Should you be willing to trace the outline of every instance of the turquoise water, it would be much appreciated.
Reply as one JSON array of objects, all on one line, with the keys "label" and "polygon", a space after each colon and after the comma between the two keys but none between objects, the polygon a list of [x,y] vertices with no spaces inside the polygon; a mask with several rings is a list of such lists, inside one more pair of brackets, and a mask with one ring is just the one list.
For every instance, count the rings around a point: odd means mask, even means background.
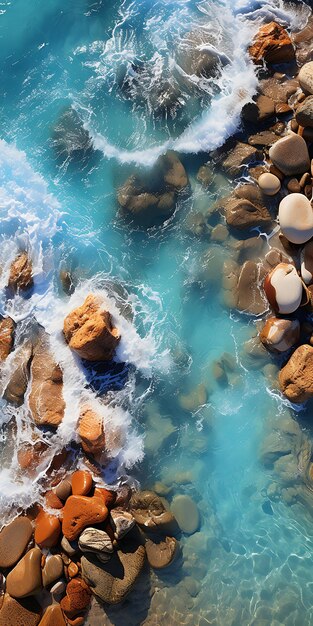
[{"label": "turquoise water", "polygon": [[[253,94],[257,83],[254,70],[242,50],[260,20],[274,15],[295,27],[305,22],[306,12],[287,2],[243,2],[178,0],[174,2],[78,0],[74,2],[4,1],[0,4],[1,130],[0,160],[1,264],[6,269],[21,241],[30,246],[36,270],[34,297],[29,301],[8,302],[1,296],[2,309],[26,327],[31,314],[48,329],[64,371],[68,410],[65,423],[51,442],[54,452],[72,439],[76,415],[69,416],[84,380],[62,353],[58,335],[65,312],[92,289],[102,289],[131,312],[123,348],[130,363],[128,383],[115,392],[115,423],[123,430],[122,445],[105,479],[128,474],[146,488],[155,488],[170,501],[177,494],[188,494],[197,502],[202,516],[199,532],[182,538],[183,559],[168,573],[152,577],[150,590],[143,580],[122,608],[110,610],[107,617],[91,612],[89,624],[217,624],[221,626],[268,625],[310,625],[313,619],[311,494],[302,476],[302,457],[311,455],[308,420],[296,415],[283,402],[263,368],[269,359],[254,362],[245,355],[244,344],[255,333],[255,320],[227,309],[222,288],[222,262],[232,254],[232,240],[220,244],[189,234],[188,217],[192,211],[207,212],[217,198],[227,193],[232,185],[219,171],[207,192],[196,182],[196,170],[237,126],[241,104]],[[118,213],[115,190],[137,163],[149,164],[168,146],[179,149],[191,181],[191,195],[181,200],[176,214],[166,225],[146,231],[125,222]],[[202,27],[208,35],[210,43],[232,60],[218,81],[189,81],[176,70],[175,54],[185,33]],[[40,482],[16,476],[14,462],[8,464],[4,448],[1,506],[6,515],[12,503],[22,505],[39,496]],[[169,80],[179,94],[179,104],[162,116],[158,107],[159,85]],[[58,279],[59,269],[71,270],[77,289],[71,301],[63,294]],[[228,353],[228,383],[219,384],[214,377],[214,363]],[[269,449],[268,435],[279,465],[262,461],[262,448]],[[3,400],[2,411],[4,440],[12,413]],[[191,410],[186,410],[186,396],[194,392]],[[72,151],[78,144],[85,149]]]}]

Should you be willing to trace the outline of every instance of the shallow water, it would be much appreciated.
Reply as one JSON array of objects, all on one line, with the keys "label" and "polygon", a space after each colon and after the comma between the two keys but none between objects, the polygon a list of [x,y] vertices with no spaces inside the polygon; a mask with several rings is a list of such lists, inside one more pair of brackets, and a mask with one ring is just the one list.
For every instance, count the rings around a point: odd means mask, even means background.
[{"label": "shallow water", "polygon": [[[305,23],[309,7],[276,0],[248,2],[176,0],[172,2],[79,0],[75,2],[3,1],[0,5],[0,62],[2,83],[0,165],[1,307],[25,328],[33,315],[50,333],[52,347],[63,369],[67,410],[64,422],[51,442],[51,455],[72,439],[85,373],[62,350],[60,331],[65,313],[96,288],[117,303],[114,316],[121,326],[124,340],[118,361],[128,361],[128,383],[123,386],[123,375],[92,377],[93,388],[114,389],[108,430],[121,429],[120,442],[112,441],[113,462],[104,475],[107,482],[128,474],[146,488],[156,488],[170,500],[177,494],[191,494],[202,512],[199,533],[182,537],[183,559],[170,573],[152,577],[151,586],[144,577],[122,607],[110,610],[106,619],[97,607],[91,611],[89,624],[217,624],[221,626],[259,624],[308,626],[313,620],[311,497],[301,478],[301,451],[309,449],[309,413],[301,423],[304,434],[294,426],[294,417],[262,370],[265,361],[252,367],[242,347],[254,332],[254,319],[228,311],[220,285],[222,266],[232,244],[209,243],[191,235],[186,226],[191,209],[205,213],[218,197],[226,194],[231,184],[218,170],[208,192],[204,192],[194,177],[198,166],[207,159],[204,153],[220,145],[237,128],[241,107],[253,94],[258,81],[243,48],[260,21],[274,16],[295,28]],[[191,180],[192,196],[181,199],[176,215],[164,226],[144,231],[124,222],[118,213],[114,190],[138,162],[149,165],[167,146],[180,150]],[[177,68],[174,55],[184,33],[198,28],[218,51],[231,59],[216,82],[186,78]],[[20,507],[38,499],[45,463],[35,481],[16,475],[16,459],[8,443],[3,449],[1,508],[7,519],[13,504]],[[4,288],[9,265],[20,243],[30,246],[35,269],[35,291],[31,300],[6,300]],[[285,443],[284,455],[290,463],[278,469],[260,462],[260,452],[268,434],[274,433]],[[179,92],[178,104],[161,117],[159,85],[168,82]],[[63,294],[58,281],[59,268],[70,270],[78,287],[70,300]],[[220,385],[214,380],[213,363],[228,353],[228,384]],[[13,411],[2,400],[2,438],[5,444]],[[182,398],[202,385],[190,411]],[[22,427],[18,429],[17,444],[31,436]],[[94,391],[89,388],[83,392],[100,406]],[[23,425],[23,409],[17,410],[17,422]],[[209,251],[209,262],[204,266],[203,255]]]}]

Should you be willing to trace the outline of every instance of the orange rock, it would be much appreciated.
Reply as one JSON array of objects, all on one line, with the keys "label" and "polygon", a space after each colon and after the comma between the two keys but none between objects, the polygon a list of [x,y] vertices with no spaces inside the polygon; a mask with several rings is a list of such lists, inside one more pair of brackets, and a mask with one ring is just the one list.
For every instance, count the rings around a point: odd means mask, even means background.
[{"label": "orange rock", "polygon": [[61,509],[63,508],[63,504],[62,502],[55,493],[51,490],[45,494],[45,502],[47,507],[57,509]]},{"label": "orange rock", "polygon": [[77,564],[73,562],[71,562],[68,567],[68,574],[70,578],[74,578],[78,574],[79,570]]},{"label": "orange rock", "polygon": [[102,417],[99,415],[89,407],[85,406],[81,411],[78,426],[78,433],[81,439],[81,445],[85,452],[94,455],[101,454],[105,447],[105,436],[103,426]]},{"label": "orange rock", "polygon": [[67,618],[73,619],[74,618],[87,609],[90,603],[91,595],[91,591],[89,587],[83,580],[79,578],[75,578],[69,582],[66,588],[66,597],[61,600],[61,607],[65,614]]},{"label": "orange rock", "polygon": [[4,361],[12,350],[13,344],[14,325],[13,320],[9,317],[0,320],[0,362]]},{"label": "orange rock", "polygon": [[66,623],[63,614],[62,610],[59,604],[53,604],[48,607],[45,612],[40,622],[39,626],[66,626]]},{"label": "orange rock", "polygon": [[250,55],[256,64],[261,64],[263,60],[270,64],[284,63],[295,59],[295,52],[290,38],[286,30],[275,21],[262,25],[257,33],[249,50]]},{"label": "orange rock", "polygon": [[33,286],[32,269],[32,263],[28,256],[27,252],[21,252],[11,264],[8,286],[10,288],[15,292],[19,290],[25,290]]},{"label": "orange rock", "polygon": [[31,366],[31,391],[29,397],[29,405],[34,422],[38,425],[56,427],[60,424],[63,418],[65,406],[63,395],[63,377],[61,369],[55,361],[51,353],[48,336],[43,331],[34,349],[33,358]]},{"label": "orange rock", "polygon": [[110,313],[102,309],[102,303],[100,298],[90,294],[87,297],[83,305],[74,310],[65,318],[63,330],[65,338],[70,347],[82,358],[92,361],[103,360],[110,360],[113,356],[116,348],[120,339],[119,331],[113,325]]},{"label": "orange rock", "polygon": [[32,444],[26,442],[22,444],[17,453],[17,457],[19,465],[21,469],[25,469],[32,470],[36,468],[42,460],[42,455],[48,450],[48,445],[41,441],[37,441]]},{"label": "orange rock", "polygon": [[71,479],[72,489],[72,495],[86,495],[90,492],[93,482],[92,475],[88,472],[83,470],[79,470],[74,472]]},{"label": "orange rock", "polygon": [[77,539],[83,529],[90,525],[101,523],[108,517],[108,510],[103,501],[99,497],[95,496],[91,497],[72,495],[67,499],[63,509],[63,515],[62,530],[65,537],[70,541]]},{"label": "orange rock", "polygon": [[35,531],[35,542],[41,547],[46,547],[50,548],[55,546],[58,542],[61,530],[60,522],[58,518],[42,510],[37,517],[35,523],[36,526]]},{"label": "orange rock", "polygon": [[108,490],[104,488],[102,488],[96,487],[94,491],[94,496],[101,498],[107,508],[111,509],[114,505],[116,500],[116,492]]}]

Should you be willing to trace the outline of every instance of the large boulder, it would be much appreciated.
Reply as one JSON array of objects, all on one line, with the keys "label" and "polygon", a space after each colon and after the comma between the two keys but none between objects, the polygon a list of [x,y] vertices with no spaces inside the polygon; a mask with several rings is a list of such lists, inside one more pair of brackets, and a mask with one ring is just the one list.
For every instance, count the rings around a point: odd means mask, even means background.
[{"label": "large boulder", "polygon": [[104,361],[112,359],[120,338],[118,329],[114,326],[111,314],[103,308],[101,299],[93,294],[89,294],[82,305],[68,314],[64,321],[63,331],[65,339],[71,349],[75,351],[80,357],[90,361]]},{"label": "large boulder", "polygon": [[0,320],[0,362],[3,362],[11,352],[13,346],[14,328],[14,321],[9,317],[7,317]]},{"label": "large boulder", "polygon": [[297,348],[290,358],[286,365],[282,368],[279,374],[279,381],[281,390],[286,397],[293,403],[302,403],[304,402],[313,396],[313,347],[309,345],[305,344]]},{"label": "large boulder", "polygon": [[269,153],[270,158],[275,166],[286,176],[290,176],[304,173],[308,171],[310,167],[310,159],[306,142],[301,136],[294,133],[291,133],[286,136],[281,138],[270,148]]},{"label": "large boulder", "polygon": [[29,397],[29,405],[34,422],[38,425],[43,426],[58,427],[64,417],[65,403],[63,396],[63,377],[62,372],[51,353],[48,336],[42,332],[34,348],[31,369],[31,389]]},{"label": "large boulder", "polygon": [[273,21],[260,27],[254,39],[252,44],[249,48],[249,53],[255,64],[262,64],[264,60],[267,64],[276,64],[288,62],[295,60],[295,52],[290,38],[286,30],[279,24]]},{"label": "large boulder", "polygon": [[11,265],[8,283],[8,287],[15,292],[20,291],[25,291],[33,286],[33,280],[32,271],[33,271],[31,258],[30,260],[27,252],[21,252],[12,263]]}]

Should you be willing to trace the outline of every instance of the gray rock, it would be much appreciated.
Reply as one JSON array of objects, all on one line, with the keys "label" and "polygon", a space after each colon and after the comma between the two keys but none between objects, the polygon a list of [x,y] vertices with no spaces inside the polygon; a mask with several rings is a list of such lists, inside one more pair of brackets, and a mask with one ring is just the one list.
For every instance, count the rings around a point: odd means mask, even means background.
[{"label": "gray rock", "polygon": [[116,509],[116,508],[110,511],[110,517],[111,525],[113,529],[115,538],[118,540],[122,539],[135,525],[135,520],[131,513],[125,512],[121,509]]},{"label": "gray rock", "polygon": [[298,108],[295,115],[298,124],[304,127],[308,127],[313,128],[313,96],[308,96],[305,100]]},{"label": "gray rock", "polygon": [[301,87],[304,92],[308,94],[313,94],[313,61],[310,62],[305,64],[300,70],[298,77],[300,84]]},{"label": "gray rock", "polygon": [[301,136],[291,132],[289,135],[280,139],[269,149],[269,155],[272,161],[277,168],[286,175],[290,176],[303,173],[309,170],[310,166],[310,160],[307,145],[305,141]]},{"label": "gray rock", "polygon": [[187,495],[176,495],[171,504],[171,510],[175,517],[178,523],[180,528],[183,532],[187,534],[191,534],[195,533],[198,529],[200,524],[200,516],[198,508],[195,502]]},{"label": "gray rock", "polygon": [[85,529],[79,538],[78,543],[80,550],[84,552],[105,553],[113,553],[113,547],[112,542],[108,534],[104,531],[90,527]]},{"label": "gray rock", "polygon": [[75,541],[70,542],[65,536],[63,536],[61,542],[61,546],[64,551],[68,556],[72,557],[75,555],[79,552],[78,543]]}]

